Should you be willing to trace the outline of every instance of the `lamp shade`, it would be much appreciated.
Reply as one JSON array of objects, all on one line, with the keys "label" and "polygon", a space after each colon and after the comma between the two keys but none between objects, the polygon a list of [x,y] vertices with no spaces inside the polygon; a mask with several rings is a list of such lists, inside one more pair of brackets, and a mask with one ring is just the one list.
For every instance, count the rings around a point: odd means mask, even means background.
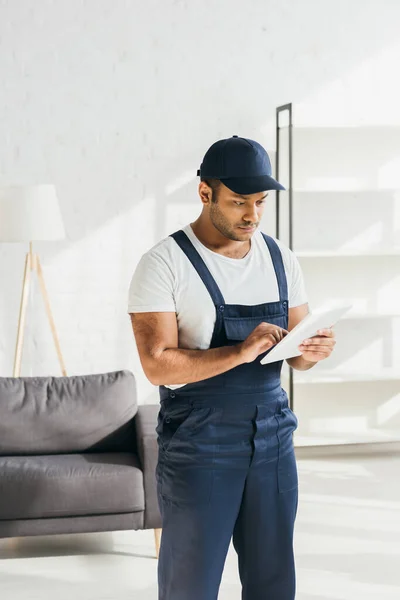
[{"label": "lamp shade", "polygon": [[65,238],[65,231],[56,191],[54,185],[44,185],[0,187],[0,242],[23,242],[59,240]]}]

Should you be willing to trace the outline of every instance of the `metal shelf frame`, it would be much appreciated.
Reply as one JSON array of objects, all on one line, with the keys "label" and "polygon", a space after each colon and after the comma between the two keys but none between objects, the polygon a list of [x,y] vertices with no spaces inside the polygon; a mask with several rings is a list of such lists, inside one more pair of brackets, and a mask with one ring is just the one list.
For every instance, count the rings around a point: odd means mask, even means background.
[{"label": "metal shelf frame", "polygon": [[[289,125],[284,127],[288,129],[289,144],[288,145],[288,187],[287,187],[289,206],[289,248],[293,251],[293,116],[292,103],[277,107],[276,112],[276,157],[275,166],[276,178],[279,182],[280,173],[281,153],[280,135],[282,127],[280,118],[282,113],[288,113],[289,119]],[[280,216],[280,191],[276,191],[276,238],[280,240],[280,225],[281,221]],[[293,369],[289,367],[289,404],[292,411],[294,407],[294,392]]]}]

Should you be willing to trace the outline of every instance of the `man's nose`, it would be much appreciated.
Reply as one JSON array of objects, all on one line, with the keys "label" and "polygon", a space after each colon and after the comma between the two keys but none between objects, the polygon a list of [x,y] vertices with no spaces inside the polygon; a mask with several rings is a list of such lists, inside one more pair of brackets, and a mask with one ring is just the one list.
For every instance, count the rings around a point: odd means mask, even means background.
[{"label": "man's nose", "polygon": [[251,209],[249,208],[246,213],[243,217],[243,220],[247,222],[256,223],[258,222],[258,214],[255,206]]}]

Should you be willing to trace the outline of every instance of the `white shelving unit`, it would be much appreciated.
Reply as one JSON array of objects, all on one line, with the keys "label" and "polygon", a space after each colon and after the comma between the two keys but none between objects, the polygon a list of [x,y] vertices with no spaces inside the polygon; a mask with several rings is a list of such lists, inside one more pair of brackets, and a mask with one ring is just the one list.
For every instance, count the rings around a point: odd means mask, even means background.
[{"label": "white shelving unit", "polygon": [[[400,164],[399,159],[400,127],[370,127],[334,128],[292,127],[292,164],[290,168],[289,127],[279,126],[279,178],[287,187],[291,182],[292,208],[290,212],[290,193],[281,192],[279,196],[279,236],[286,244],[290,242],[303,270],[311,309],[337,301],[353,304],[353,309],[336,326],[337,345],[331,357],[307,372],[293,371],[293,403],[300,424],[294,438],[296,446],[310,446],[400,441]],[[283,385],[289,392],[289,368],[284,368]]]},{"label": "white shelving unit", "polygon": [[367,371],[361,372],[344,372],[328,370],[317,370],[315,373],[309,372],[300,373],[296,375],[296,384],[311,384],[334,383],[359,382],[365,383],[369,382],[382,381],[400,381],[400,376],[397,370],[388,369],[369,373]]},{"label": "white shelving unit", "polygon": [[389,313],[367,312],[362,312],[358,313],[350,312],[344,315],[343,320],[358,320],[356,319],[369,320],[383,319],[392,318],[400,318],[400,313]]},{"label": "white shelving unit", "polygon": [[380,256],[378,257],[393,256],[400,256],[400,248],[394,248],[390,250],[381,249],[383,250],[361,250],[363,249],[355,250],[342,250],[338,249],[337,251],[302,251],[296,252],[298,258],[306,259],[321,258],[331,258],[335,259],[340,258],[363,257]]}]

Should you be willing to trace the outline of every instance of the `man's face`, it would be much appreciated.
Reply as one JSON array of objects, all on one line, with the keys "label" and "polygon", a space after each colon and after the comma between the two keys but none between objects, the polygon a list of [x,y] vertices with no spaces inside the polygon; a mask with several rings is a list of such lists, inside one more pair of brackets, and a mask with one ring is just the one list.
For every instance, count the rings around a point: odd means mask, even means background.
[{"label": "man's face", "polygon": [[245,196],[240,195],[235,193],[221,183],[217,193],[213,192],[213,200],[218,200],[209,203],[209,213],[211,221],[215,228],[223,235],[229,239],[236,241],[246,241],[250,239],[259,226],[264,210],[268,192],[261,192]]}]

